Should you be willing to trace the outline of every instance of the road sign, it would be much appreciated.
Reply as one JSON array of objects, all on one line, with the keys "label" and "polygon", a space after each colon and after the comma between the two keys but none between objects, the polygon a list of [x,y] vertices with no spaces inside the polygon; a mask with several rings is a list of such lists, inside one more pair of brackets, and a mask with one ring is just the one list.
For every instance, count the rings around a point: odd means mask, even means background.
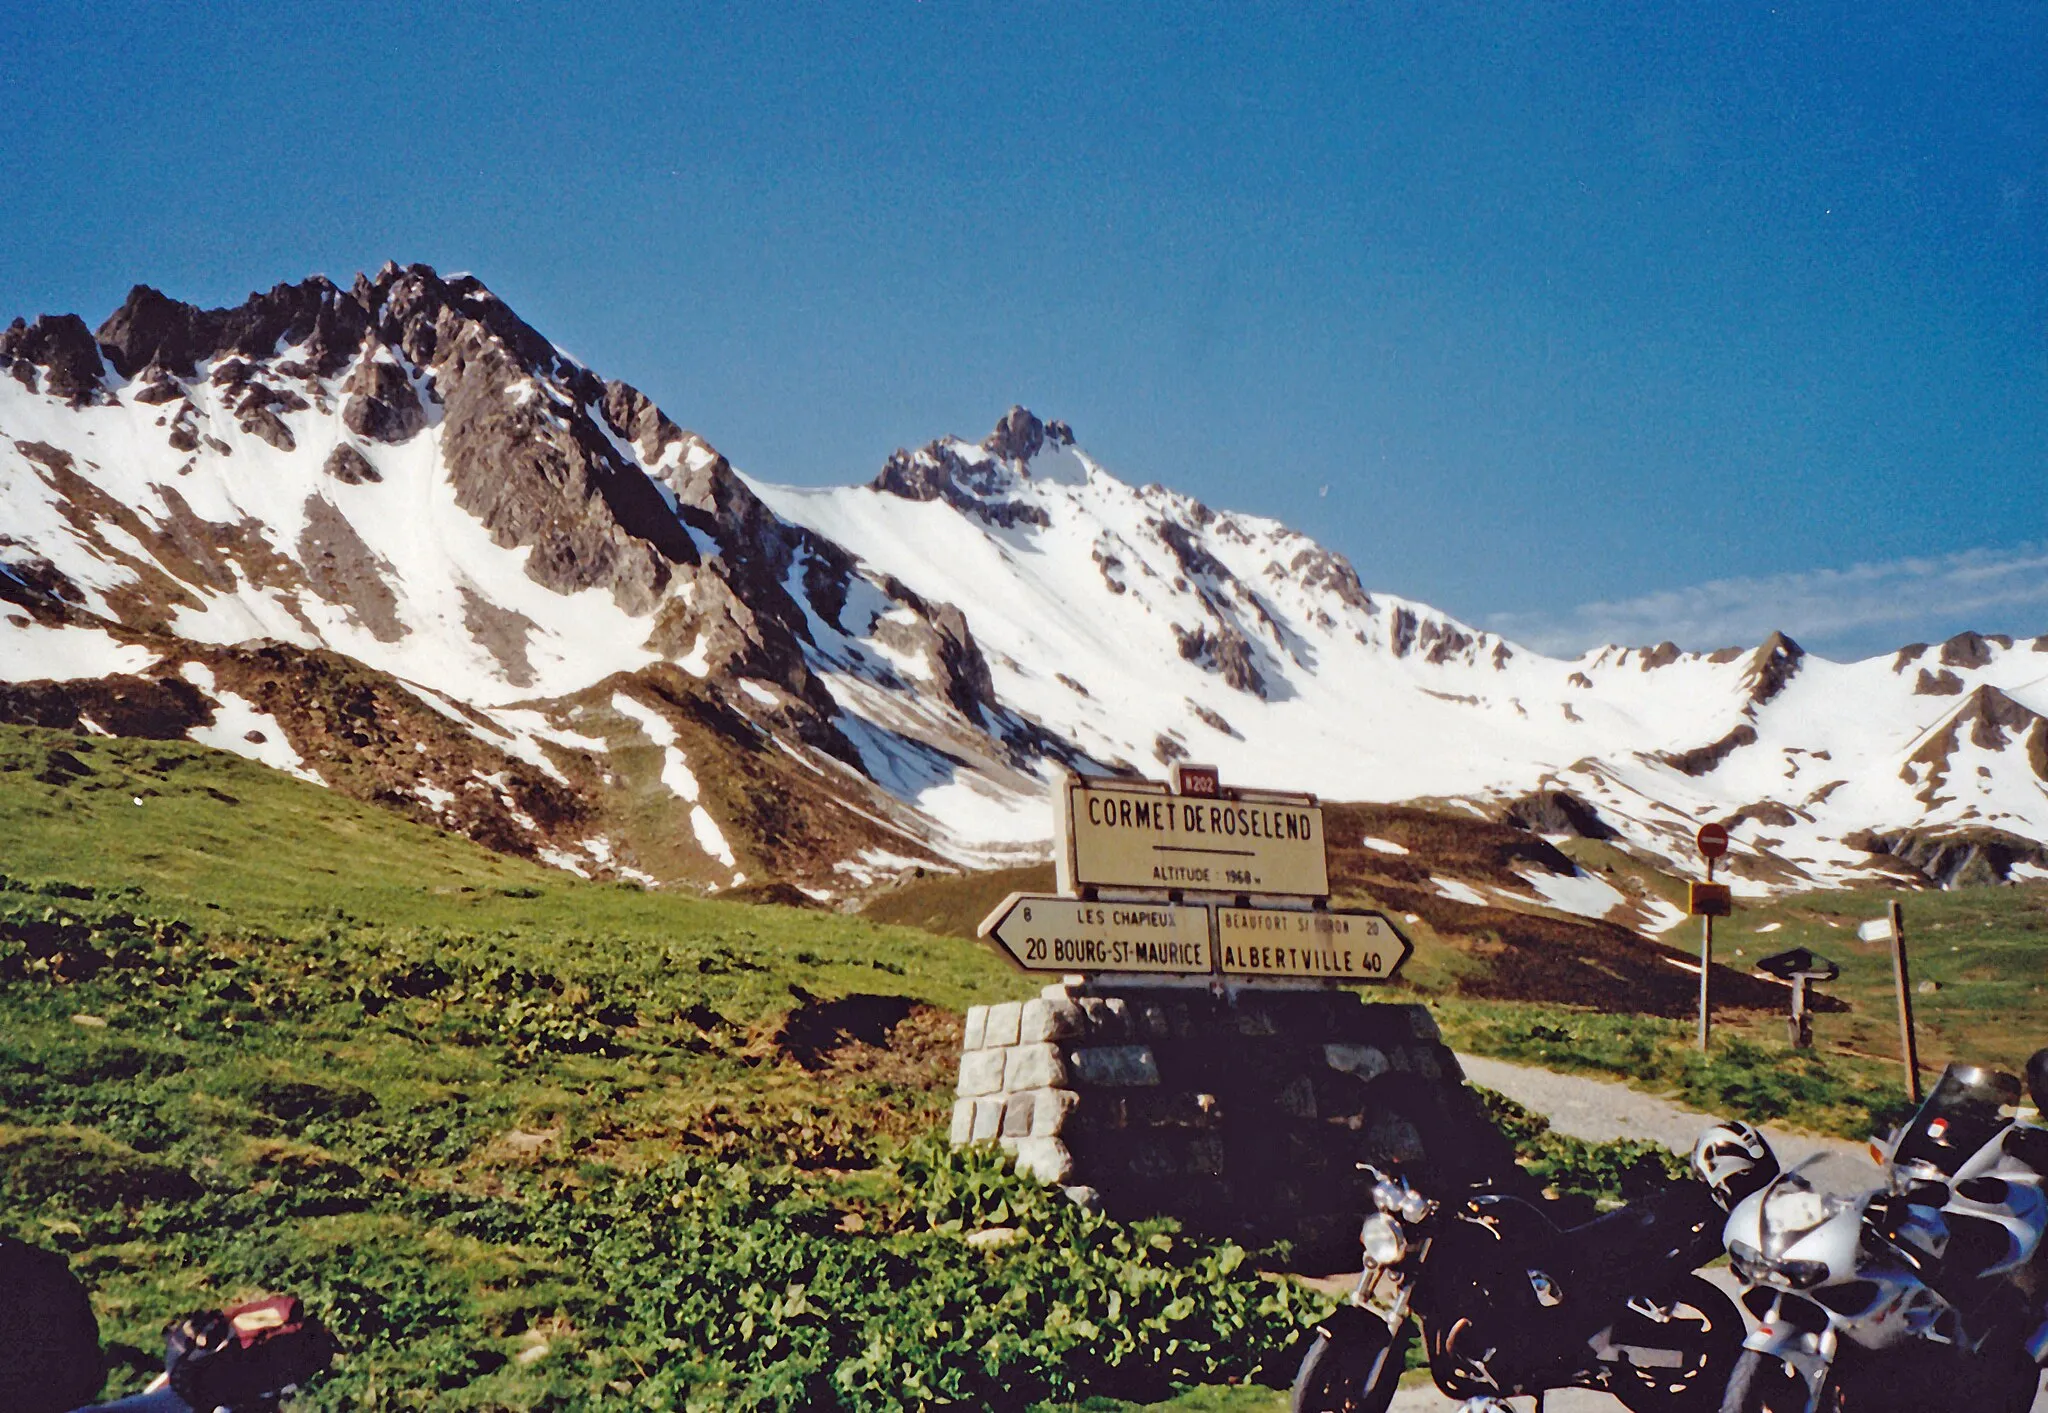
[{"label": "road sign", "polygon": [[1217,767],[1184,763],[1172,766],[1171,777],[1174,792],[1183,796],[1206,799],[1221,798],[1220,773]]},{"label": "road sign", "polygon": [[1757,970],[1786,981],[1802,976],[1817,982],[1835,981],[1839,975],[1838,964],[1803,947],[1795,948],[1766,957],[1756,963]]},{"label": "road sign", "polygon": [[1725,917],[1730,915],[1732,910],[1732,894],[1729,885],[1695,882],[1689,885],[1689,913],[1694,916],[1709,917]]},{"label": "road sign", "polygon": [[1323,814],[1310,796],[1231,790],[1225,798],[1207,799],[1176,795],[1148,782],[1102,782],[1068,778],[1056,811],[1055,857],[1062,893],[1095,887],[1319,897],[1329,894]]},{"label": "road sign", "polygon": [[1211,972],[1209,912],[1206,906],[1155,902],[1094,902],[1055,896],[1013,893],[981,923],[977,935],[997,942],[1010,959],[1023,970],[1060,973],[1109,972],[1204,974]]},{"label": "road sign", "polygon": [[1701,855],[1709,860],[1721,858],[1727,851],[1729,843],[1729,834],[1724,826],[1714,823],[1708,823],[1700,827],[1696,835],[1696,845]]},{"label": "road sign", "polygon": [[1307,911],[1272,908],[1217,907],[1217,936],[1222,970],[1232,975],[1314,977],[1380,983],[1390,979],[1412,950],[1410,943],[1383,914],[1366,911]]},{"label": "road sign", "polygon": [[1892,937],[1892,927],[1889,917],[1869,920],[1859,924],[1857,934],[1860,941],[1889,941]]}]

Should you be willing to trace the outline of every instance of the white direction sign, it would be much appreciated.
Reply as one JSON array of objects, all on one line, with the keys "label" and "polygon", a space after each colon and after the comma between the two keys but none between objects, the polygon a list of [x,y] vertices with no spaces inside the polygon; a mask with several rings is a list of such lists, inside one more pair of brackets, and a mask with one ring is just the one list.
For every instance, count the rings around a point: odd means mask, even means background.
[{"label": "white direction sign", "polygon": [[1323,815],[1311,797],[1244,791],[1225,798],[1199,798],[1168,793],[1164,788],[1068,779],[1056,816],[1055,854],[1062,891],[1076,892],[1089,887],[1287,895],[1319,898],[1329,893]]},{"label": "white direction sign", "polygon": [[1272,908],[1217,907],[1217,937],[1223,972],[1238,975],[1330,978],[1358,982],[1381,982],[1389,980],[1413,948],[1385,915],[1367,911],[1301,911]]},{"label": "white direction sign", "polygon": [[1862,922],[1858,928],[1858,939],[1864,941],[1889,941],[1892,937],[1892,927],[1890,919],[1886,917]]},{"label": "white direction sign", "polygon": [[1095,902],[1063,897],[1013,893],[981,923],[977,934],[998,943],[1017,966],[1027,971],[1205,974],[1211,971],[1209,915],[1205,906],[1156,902]]}]

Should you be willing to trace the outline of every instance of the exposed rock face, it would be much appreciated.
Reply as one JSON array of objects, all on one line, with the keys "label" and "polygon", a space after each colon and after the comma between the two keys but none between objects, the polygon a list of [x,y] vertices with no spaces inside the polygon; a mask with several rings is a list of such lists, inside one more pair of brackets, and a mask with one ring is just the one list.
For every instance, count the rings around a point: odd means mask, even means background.
[{"label": "exposed rock face", "polygon": [[0,685],[0,720],[72,732],[97,730],[108,734],[145,739],[175,740],[214,720],[213,705],[194,687],[183,679],[119,675],[70,681],[35,681]]},{"label": "exposed rock face", "polygon": [[381,482],[381,476],[359,449],[344,442],[336,445],[323,464],[324,473],[345,484],[353,485]]},{"label": "exposed rock face", "polygon": [[1503,815],[1506,821],[1534,833],[1545,835],[1565,834],[1595,840],[1612,839],[1615,833],[1600,818],[1594,806],[1568,790],[1535,790],[1509,803]]},{"label": "exposed rock face", "polygon": [[1744,675],[1744,684],[1751,702],[1760,706],[1772,700],[1797,673],[1805,657],[1805,650],[1781,632],[1774,632],[1753,653]]},{"label": "exposed rock face", "polygon": [[966,720],[985,727],[994,727],[1000,708],[988,664],[976,644],[964,615],[953,604],[930,605],[893,579],[887,586],[893,595],[913,609],[918,617],[908,624],[890,617],[875,624],[876,639],[908,655],[921,655],[926,660],[936,689]]},{"label": "exposed rock face", "polygon": [[1332,551],[1317,548],[1301,550],[1290,562],[1285,572],[1307,587],[1332,593],[1345,605],[1366,612],[1372,611],[1373,602],[1364,589],[1355,569],[1345,557]]},{"label": "exposed rock face", "polygon": [[1021,406],[1013,405],[984,442],[984,448],[1001,459],[1017,463],[1027,462],[1041,450],[1045,442],[1046,428],[1037,417]]},{"label": "exposed rock face", "polygon": [[63,620],[66,609],[83,601],[83,594],[75,584],[45,557],[23,550],[4,535],[0,535],[0,602],[27,611],[22,616],[32,622],[55,623]]},{"label": "exposed rock face", "polygon": [[297,285],[281,284],[231,309],[204,310],[171,299],[149,286],[135,285],[124,304],[102,324],[97,336],[100,347],[122,377],[132,377],[150,364],[178,377],[192,374],[199,363],[227,353],[267,359],[281,346],[303,345],[305,369],[320,376],[333,376],[353,359],[371,322],[368,308],[317,275]]},{"label": "exposed rock face", "polygon": [[403,442],[425,428],[427,418],[409,378],[399,366],[372,356],[364,358],[345,386],[347,396],[342,413],[344,425],[359,435],[385,443]]},{"label": "exposed rock face", "polygon": [[43,315],[30,325],[17,317],[7,329],[0,331],[0,368],[32,388],[38,369],[42,380],[41,391],[64,398],[73,407],[85,406],[103,397],[105,369],[91,332],[76,314],[53,315]]},{"label": "exposed rock face", "polygon": [[1697,777],[1711,772],[1736,749],[1755,743],[1758,738],[1756,728],[1743,722],[1711,744],[1681,753],[1666,753],[1660,758],[1683,774]]},{"label": "exposed rock face", "polygon": [[[1027,524],[1042,527],[1050,523],[1044,509],[1025,501],[1002,498],[1010,491],[1012,471],[1004,465],[1005,458],[1021,467],[1022,459],[1008,455],[1027,444],[1032,455],[1044,445],[1044,426],[1026,410],[1013,407],[980,449],[969,448],[964,455],[960,443],[947,440],[934,441],[915,453],[897,449],[869,487],[876,491],[918,501],[943,500],[955,509],[996,527],[1009,528]],[[990,454],[977,462],[978,450],[985,450]]]},{"label": "exposed rock face", "polygon": [[601,409],[606,422],[618,436],[633,443],[649,463],[658,460],[668,445],[683,439],[684,433],[643,393],[623,382],[609,380],[605,385]]},{"label": "exposed rock face", "polygon": [[2033,778],[2048,783],[2048,720],[1994,687],[1985,684],[1972,693],[1939,730],[1930,735],[1909,759],[1926,770],[1922,796],[1929,799],[1940,789],[1966,736],[1969,744],[1984,752],[2003,752],[2012,746],[2023,752]]},{"label": "exposed rock face", "polygon": [[326,499],[316,496],[305,502],[306,523],[296,548],[308,585],[325,601],[347,609],[380,641],[395,642],[408,631],[398,615],[398,601],[388,582],[390,568],[366,546],[349,521]]},{"label": "exposed rock face", "polygon": [[1941,647],[1941,661],[1945,666],[1975,669],[1986,665],[1992,660],[1992,642],[1997,641],[2000,646],[2008,648],[2013,644],[2009,638],[1993,640],[1975,632],[1963,632],[1944,642]]},{"label": "exposed rock face", "polygon": [[1249,641],[1228,623],[1221,623],[1212,628],[1205,626],[1190,630],[1176,624],[1173,629],[1180,654],[1183,658],[1217,673],[1233,688],[1264,699],[1267,685],[1255,665],[1255,657]]},{"label": "exposed rock face", "polygon": [[2014,865],[2022,863],[2048,869],[2048,846],[2003,831],[1987,828],[1956,828],[1886,832],[1868,831],[1848,836],[1844,841],[1852,847],[1898,859],[1943,889],[2008,882]]},{"label": "exposed rock face", "polygon": [[1732,830],[1747,822],[1753,821],[1774,828],[1790,828],[1799,822],[1800,816],[1782,803],[1770,799],[1746,805],[1721,821],[1724,827]]}]

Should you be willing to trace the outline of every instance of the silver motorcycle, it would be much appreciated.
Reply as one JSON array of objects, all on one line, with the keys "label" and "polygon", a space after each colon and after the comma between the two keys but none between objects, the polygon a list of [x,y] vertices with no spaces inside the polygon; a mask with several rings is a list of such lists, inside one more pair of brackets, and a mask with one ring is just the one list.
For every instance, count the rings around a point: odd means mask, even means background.
[{"label": "silver motorcycle", "polygon": [[[1733,1271],[1745,1287],[1741,1301],[1757,1320],[1727,1385],[1721,1413],[1860,1413],[1866,1409],[2027,1413],[2048,1355],[2048,1265],[2042,1242],[2048,1227],[2048,1130],[2007,1117],[2022,1095],[2018,1079],[1995,1071],[1951,1064],[1907,1125],[1872,1150],[1885,1166],[1885,1185],[1850,1199],[1821,1191],[1797,1168],[1781,1173],[1761,1136],[1744,1124],[1709,1130],[1695,1151],[1695,1169],[1731,1206],[1723,1235]],[[2028,1068],[2048,1088],[2048,1050]]]}]

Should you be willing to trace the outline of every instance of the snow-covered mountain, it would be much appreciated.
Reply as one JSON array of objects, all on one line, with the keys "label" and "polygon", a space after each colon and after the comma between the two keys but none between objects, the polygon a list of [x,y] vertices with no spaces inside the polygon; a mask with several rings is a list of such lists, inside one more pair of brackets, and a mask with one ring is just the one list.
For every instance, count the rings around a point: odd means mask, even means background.
[{"label": "snow-covered mountain", "polygon": [[1215,511],[1159,485],[1132,486],[1086,456],[1066,426],[1012,408],[989,437],[896,453],[868,485],[805,490],[753,482],[629,385],[603,379],[528,326],[474,278],[389,266],[345,290],[319,277],[208,312],[140,287],[95,333],[74,315],[15,322],[0,342],[0,719],[212,743],[568,868],[726,889],[773,880],[843,897],[901,869],[1017,862],[1043,854],[1052,767],[1158,773],[1182,757],[1219,763],[1227,780],[1361,800],[1421,799],[1679,859],[1701,821],[1729,823],[1738,885],[1757,890],[1907,874],[1945,881],[2048,874],[2048,642],[1967,636],[1852,664],[1818,660],[1780,635],[1754,649],[1605,648],[1569,662],[1545,657],[1364,583],[1344,558],[1271,520]]}]

